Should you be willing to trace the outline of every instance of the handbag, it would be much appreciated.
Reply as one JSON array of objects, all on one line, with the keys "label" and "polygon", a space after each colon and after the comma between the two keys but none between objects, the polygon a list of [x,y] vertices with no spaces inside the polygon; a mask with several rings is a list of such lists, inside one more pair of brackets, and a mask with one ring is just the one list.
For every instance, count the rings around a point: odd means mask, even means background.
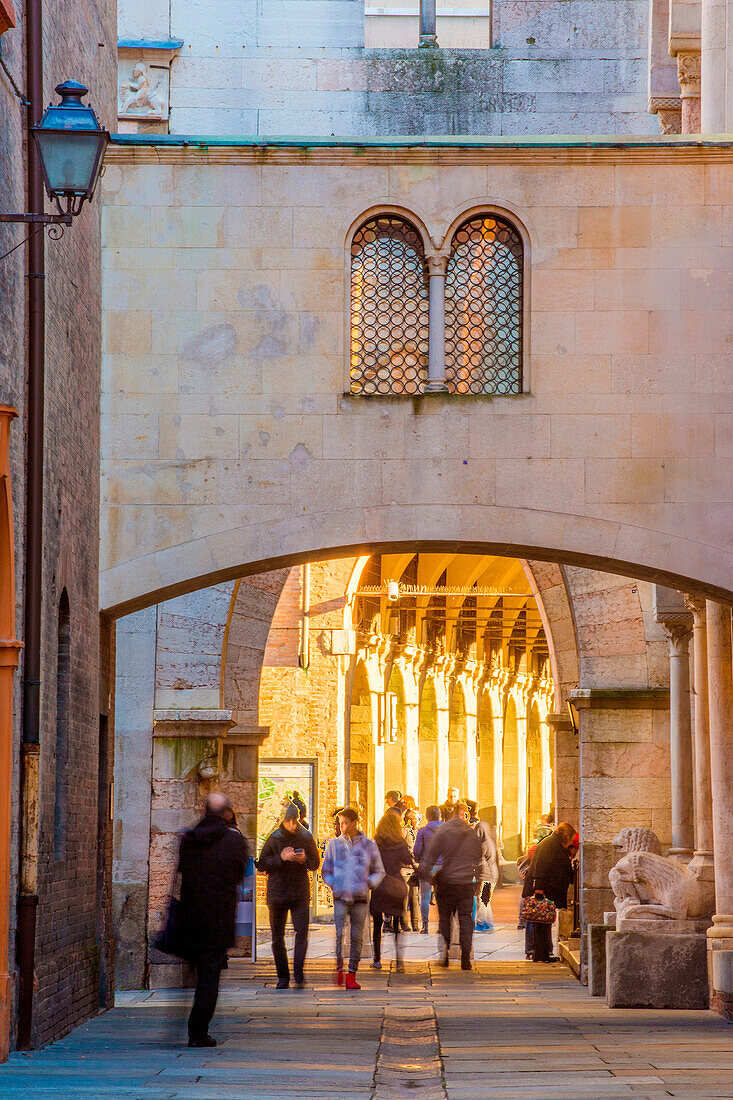
[{"label": "handbag", "polygon": [[181,958],[185,958],[190,954],[183,928],[181,904],[178,898],[170,897],[164,929],[154,941],[153,946],[160,952]]},{"label": "handbag", "polygon": [[396,875],[386,874],[380,885],[379,889],[389,898],[396,901],[403,901],[407,896],[407,888],[404,878],[400,875]]},{"label": "handbag", "polygon": [[530,923],[546,924],[550,925],[554,923],[556,915],[556,907],[554,902],[546,897],[541,890],[536,890],[532,896],[525,897],[522,903],[521,916],[524,921]]}]

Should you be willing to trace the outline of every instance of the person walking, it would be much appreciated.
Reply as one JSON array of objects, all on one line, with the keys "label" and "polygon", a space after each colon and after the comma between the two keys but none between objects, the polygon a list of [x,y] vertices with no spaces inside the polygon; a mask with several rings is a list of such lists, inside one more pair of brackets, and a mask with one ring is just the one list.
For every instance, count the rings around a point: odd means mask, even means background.
[{"label": "person walking", "polygon": [[421,923],[421,934],[427,935],[429,930],[429,911],[432,894],[432,866],[427,874],[421,862],[426,854],[431,842],[441,825],[439,806],[433,805],[425,809],[426,824],[419,829],[417,833],[413,850],[413,856],[418,865],[417,875],[419,883]]},{"label": "person walking", "polygon": [[[413,932],[419,932],[419,879],[415,869],[407,880],[408,897],[407,895],[406,913],[403,912],[402,923],[403,932],[408,930],[408,916],[409,918],[409,926]],[[404,816],[403,835],[412,856],[417,835],[419,828],[420,814],[413,797],[405,795],[404,800],[407,806],[407,810]]]},{"label": "person walking", "polygon": [[336,985],[344,985],[343,958],[343,935],[347,916],[350,923],[350,945],[348,971],[345,978],[346,989],[357,990],[361,988],[355,978],[361,958],[364,926],[366,918],[369,888],[376,888],[384,877],[384,870],[378,848],[358,827],[358,813],[353,807],[344,807],[339,814],[340,835],[330,840],[322,863],[322,878],[333,894],[336,938]]},{"label": "person walking", "polygon": [[402,802],[402,796],[400,790],[393,789],[386,792],[385,797],[385,804],[387,809],[391,809],[395,807],[395,805]]},{"label": "person walking", "polygon": [[440,807],[441,818],[445,822],[451,819],[454,814],[459,801],[460,793],[458,788],[452,787],[448,789],[446,801]]},{"label": "person walking", "polygon": [[499,878],[499,864],[497,847],[490,824],[478,816],[476,803],[467,800],[470,817],[470,823],[481,843],[482,853],[481,880],[474,901],[474,928],[479,931],[494,932],[495,926],[491,909],[491,896]]},{"label": "person walking", "polygon": [[277,972],[277,989],[288,989],[290,984],[290,973],[284,935],[289,912],[295,934],[293,966],[294,981],[297,990],[305,987],[304,968],[308,942],[310,897],[310,884],[309,873],[317,870],[321,861],[312,834],[299,822],[300,811],[297,804],[292,803],[287,806],[280,826],[270,834],[263,847],[256,865],[259,871],[267,874],[267,900],[272,938],[272,950]]},{"label": "person walking", "polygon": [[[555,904],[556,909],[566,908],[568,890],[573,878],[572,858],[571,854],[576,836],[575,826],[562,821],[551,835],[540,842],[536,847],[531,865],[524,879],[522,898],[532,897],[538,891]],[[559,961],[552,951],[552,924],[527,921],[525,946],[527,955],[531,949],[533,961],[546,962]]]},{"label": "person walking", "polygon": [[443,940],[444,949],[440,965],[448,968],[451,939],[451,924],[454,913],[458,916],[462,970],[472,970],[471,953],[473,937],[473,898],[482,874],[483,853],[480,840],[469,823],[468,809],[465,803],[456,803],[453,819],[441,824],[420,864],[420,877],[427,877],[436,863],[443,859],[436,879],[436,897],[439,914],[439,931]]},{"label": "person walking", "polygon": [[248,853],[247,843],[237,828],[225,819],[231,807],[225,796],[214,791],[207,798],[204,816],[198,824],[183,835],[180,846],[178,868],[181,878],[181,886],[178,916],[182,939],[190,946],[185,957],[196,967],[196,984],[193,1003],[188,1022],[188,1046],[193,1047],[215,1047],[218,1042],[207,1032],[217,1004],[221,970],[227,966],[227,949],[235,943],[235,922],[238,888],[244,878]]},{"label": "person walking", "polygon": [[408,891],[401,869],[414,867],[413,858],[396,814],[388,810],[378,823],[374,837],[385,873],[380,883],[371,890],[370,911],[373,921],[373,955],[372,968],[381,970],[381,946],[382,928],[386,921],[391,921],[390,930],[394,931],[395,941],[396,971],[402,973],[404,969],[401,922]]}]

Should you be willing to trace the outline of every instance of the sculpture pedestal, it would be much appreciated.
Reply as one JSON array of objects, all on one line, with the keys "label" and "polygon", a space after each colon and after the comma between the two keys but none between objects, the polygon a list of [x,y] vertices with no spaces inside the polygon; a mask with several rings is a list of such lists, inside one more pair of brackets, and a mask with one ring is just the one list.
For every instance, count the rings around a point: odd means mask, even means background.
[{"label": "sculpture pedestal", "polygon": [[606,933],[615,930],[615,925],[609,924],[588,924],[587,929],[588,973],[588,988],[591,996],[605,996],[606,990]]},{"label": "sculpture pedestal", "polygon": [[617,918],[616,930],[624,932],[637,932],[662,933],[670,935],[691,934],[705,935],[712,922],[711,918],[701,919],[659,919],[635,917],[625,918]]},{"label": "sculpture pedestal", "polygon": [[646,1008],[700,1010],[709,1008],[709,993],[707,967],[707,940],[704,933],[690,932],[677,934],[659,931],[615,931],[606,934],[607,969],[606,974],[606,1005],[611,1008]]}]

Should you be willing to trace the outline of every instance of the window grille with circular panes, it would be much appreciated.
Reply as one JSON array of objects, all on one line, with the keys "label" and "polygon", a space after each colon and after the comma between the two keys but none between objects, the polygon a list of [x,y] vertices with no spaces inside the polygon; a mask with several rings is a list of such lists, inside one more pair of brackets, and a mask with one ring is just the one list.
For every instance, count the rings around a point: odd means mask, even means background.
[{"label": "window grille with circular panes", "polygon": [[351,313],[350,390],[358,394],[416,394],[422,392],[427,378],[428,334],[428,274],[421,237],[408,221],[396,215],[386,213],[372,218],[361,226],[354,236],[351,247]]},{"label": "window grille with circular panes", "polygon": [[499,216],[487,213],[472,216],[457,229],[452,239],[446,279],[446,383],[450,392],[468,394],[513,394],[522,392],[523,263],[522,239],[514,227]]}]

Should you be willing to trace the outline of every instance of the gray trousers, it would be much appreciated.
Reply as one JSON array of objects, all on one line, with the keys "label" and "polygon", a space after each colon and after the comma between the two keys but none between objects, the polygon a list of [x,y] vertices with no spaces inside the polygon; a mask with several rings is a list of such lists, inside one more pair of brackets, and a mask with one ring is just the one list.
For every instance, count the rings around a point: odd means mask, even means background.
[{"label": "gray trousers", "polygon": [[346,920],[348,915],[350,922],[349,972],[355,974],[361,959],[364,928],[367,912],[367,900],[355,900],[351,902],[345,902],[339,899],[334,899],[334,916],[336,935],[336,961],[338,970],[343,970],[343,937]]}]

